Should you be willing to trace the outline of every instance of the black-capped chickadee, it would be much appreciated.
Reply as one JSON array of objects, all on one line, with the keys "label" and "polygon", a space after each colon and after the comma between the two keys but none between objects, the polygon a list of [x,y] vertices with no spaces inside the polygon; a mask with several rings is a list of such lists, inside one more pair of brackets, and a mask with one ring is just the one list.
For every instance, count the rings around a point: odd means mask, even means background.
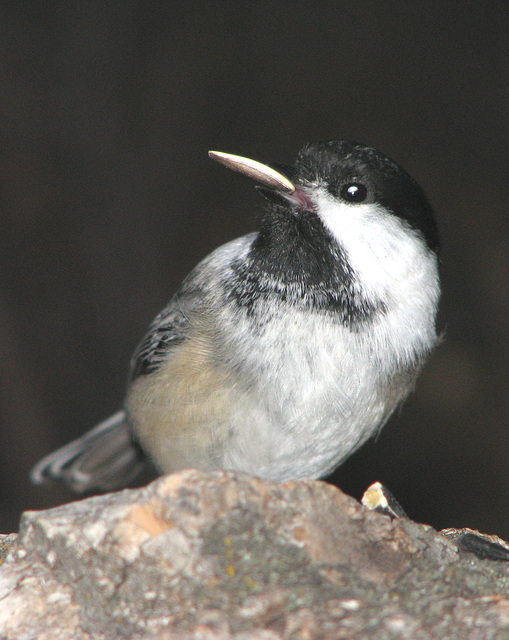
[{"label": "black-capped chickadee", "polygon": [[399,403],[408,395],[423,364],[438,340],[435,325],[440,289],[438,269],[438,235],[432,209],[421,188],[400,166],[374,149],[357,143],[332,141],[305,145],[292,166],[266,165],[237,156],[210,151],[213,159],[256,179],[268,204],[259,230],[217,248],[191,272],[166,308],[157,316],[134,354],[124,408],[81,438],[47,456],[34,467],[31,477],[37,484],[47,478],[61,479],[76,491],[109,490],[127,485],[140,470],[146,454],[162,473],[184,468],[241,470],[269,479],[280,480],[324,477],[382,427]]}]

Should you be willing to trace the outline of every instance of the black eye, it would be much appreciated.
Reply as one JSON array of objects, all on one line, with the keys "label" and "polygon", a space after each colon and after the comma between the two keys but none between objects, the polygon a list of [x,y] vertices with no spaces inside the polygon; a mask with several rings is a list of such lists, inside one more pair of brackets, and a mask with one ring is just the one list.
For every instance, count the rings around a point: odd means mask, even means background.
[{"label": "black eye", "polygon": [[352,182],[353,183],[348,183],[342,186],[340,192],[340,196],[346,201],[350,203],[360,203],[364,201],[367,196],[367,189],[362,183]]}]

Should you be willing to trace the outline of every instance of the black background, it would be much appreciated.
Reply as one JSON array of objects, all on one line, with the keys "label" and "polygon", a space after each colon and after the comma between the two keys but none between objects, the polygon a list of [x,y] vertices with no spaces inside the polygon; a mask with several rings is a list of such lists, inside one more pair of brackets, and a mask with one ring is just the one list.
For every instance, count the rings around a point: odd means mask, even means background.
[{"label": "black background", "polygon": [[263,203],[250,182],[207,160],[210,147],[266,161],[290,162],[305,141],[347,138],[373,145],[397,160],[421,183],[435,206],[443,240],[443,298],[440,325],[447,335],[419,381],[415,394],[375,441],[367,445],[337,472],[334,481],[357,498],[374,479],[386,482],[413,518],[438,526],[470,526],[509,538],[509,406],[508,125],[509,87],[508,7],[506,1],[409,3],[405,2],[164,2],[76,0],[72,2],[5,3],[0,9],[0,459],[0,532],[16,531],[21,510],[46,507],[71,499],[63,490],[31,487],[26,475],[37,458],[81,433],[120,407],[131,353],[152,318],[199,259],[221,243],[256,228]]}]

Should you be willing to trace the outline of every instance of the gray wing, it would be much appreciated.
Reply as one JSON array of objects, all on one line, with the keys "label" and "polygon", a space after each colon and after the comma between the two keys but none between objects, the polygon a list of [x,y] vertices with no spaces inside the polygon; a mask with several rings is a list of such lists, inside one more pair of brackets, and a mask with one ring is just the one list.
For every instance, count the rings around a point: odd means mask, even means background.
[{"label": "gray wing", "polygon": [[[37,484],[50,480],[63,481],[73,492],[82,493],[96,490],[109,491],[127,486],[145,469],[147,462],[143,452],[133,437],[126,412],[121,410],[81,437],[50,454],[37,463],[31,473],[31,480]],[[189,324],[181,303],[182,298],[189,300],[189,295],[177,294],[163,311],[158,314],[136,350],[131,362],[131,380],[157,370],[167,355],[169,349],[185,340],[186,334]]]},{"label": "gray wing", "polygon": [[189,320],[182,306],[182,298],[188,296],[179,292],[172,299],[166,308],[159,313],[151,324],[146,334],[136,349],[131,361],[130,377],[131,381],[140,376],[152,373],[158,369],[166,357],[170,349],[184,341],[187,335],[189,326]]},{"label": "gray wing", "polygon": [[218,302],[224,278],[228,275],[232,260],[242,259],[249,249],[256,235],[252,233],[221,246],[199,263],[184,281],[181,287],[168,304],[155,318],[131,359],[130,382],[140,376],[152,373],[160,367],[171,349],[187,339],[191,323],[191,315],[196,311],[211,304],[211,300]]},{"label": "gray wing", "polygon": [[[81,437],[50,454],[36,464],[31,473],[31,480],[38,485],[48,480],[58,480],[63,482],[75,492],[82,493],[95,490],[109,491],[127,486],[146,468],[147,460],[133,436],[126,413],[123,409],[101,423]],[[153,372],[160,366],[170,349],[185,339],[189,324],[184,308],[188,308],[190,302],[199,297],[199,292],[195,289],[190,292],[186,286],[186,291],[181,290],[155,319],[136,350],[131,362],[131,379]]]}]

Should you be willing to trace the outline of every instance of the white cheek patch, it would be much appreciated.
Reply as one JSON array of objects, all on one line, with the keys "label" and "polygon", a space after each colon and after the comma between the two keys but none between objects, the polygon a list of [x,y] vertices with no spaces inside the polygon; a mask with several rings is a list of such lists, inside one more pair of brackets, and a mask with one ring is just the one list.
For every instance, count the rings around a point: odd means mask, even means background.
[{"label": "white cheek patch", "polygon": [[436,341],[435,316],[440,292],[437,256],[428,249],[423,238],[406,226],[403,221],[377,205],[351,205],[334,201],[328,194],[314,192],[313,196],[319,216],[326,227],[344,250],[354,274],[355,287],[361,296],[384,304],[385,313],[372,328],[372,338],[377,345],[375,351],[380,357],[380,363],[390,364],[395,356],[399,364],[415,362],[416,355],[428,351]]},{"label": "white cheek patch", "polygon": [[323,192],[314,194],[313,198],[317,204],[317,212],[325,226],[345,251],[350,264],[358,278],[358,283],[364,291],[380,297],[394,286],[412,276],[412,269],[422,269],[422,260],[428,261],[429,252],[422,238],[405,226],[403,222],[379,205],[373,204],[362,204],[352,205],[336,201]]}]

